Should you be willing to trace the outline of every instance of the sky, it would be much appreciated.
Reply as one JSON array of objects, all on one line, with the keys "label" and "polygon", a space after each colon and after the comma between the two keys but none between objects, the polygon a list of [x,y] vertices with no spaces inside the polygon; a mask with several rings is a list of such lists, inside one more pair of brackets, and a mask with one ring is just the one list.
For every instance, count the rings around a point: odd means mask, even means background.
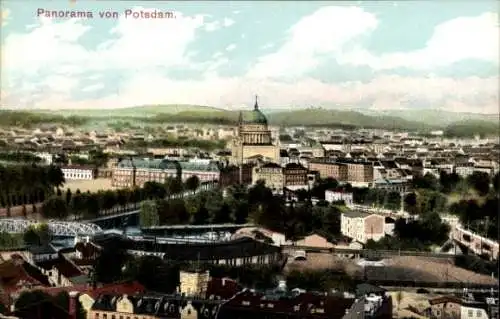
[{"label": "sky", "polygon": [[[351,2],[279,1],[208,1],[204,2],[71,0],[2,0],[1,5],[1,107],[21,109],[104,109],[156,104],[178,104],[205,105],[231,109],[240,109],[253,105],[255,94],[263,108],[290,109],[317,106],[328,108],[351,108],[377,110],[406,109],[440,109],[448,111],[480,113],[499,113],[499,44],[498,5],[496,1],[451,0],[447,1],[355,1]],[[74,12],[74,16],[54,17],[52,11]],[[151,18],[151,12],[156,12],[157,19]]]}]

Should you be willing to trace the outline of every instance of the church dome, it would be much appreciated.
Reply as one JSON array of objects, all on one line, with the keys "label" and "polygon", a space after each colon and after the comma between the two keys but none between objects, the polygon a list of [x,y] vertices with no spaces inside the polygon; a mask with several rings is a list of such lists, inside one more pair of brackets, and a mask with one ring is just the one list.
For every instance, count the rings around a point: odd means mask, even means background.
[{"label": "church dome", "polygon": [[254,110],[253,110],[249,112],[243,112],[240,116],[241,123],[242,122],[248,124],[256,124],[267,125],[268,123],[266,116],[259,110],[258,102],[256,97],[255,105],[254,106]]},{"label": "church dome", "polygon": [[267,119],[263,113],[259,110],[257,109],[247,113],[248,115],[244,118],[244,122],[254,124],[267,124]]}]

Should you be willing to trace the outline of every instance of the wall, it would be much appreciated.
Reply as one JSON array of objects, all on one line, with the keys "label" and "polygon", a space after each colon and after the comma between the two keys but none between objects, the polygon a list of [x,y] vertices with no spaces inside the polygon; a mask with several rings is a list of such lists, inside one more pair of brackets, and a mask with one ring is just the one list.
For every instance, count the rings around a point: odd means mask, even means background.
[{"label": "wall", "polygon": [[366,240],[372,239],[376,241],[380,239],[385,236],[384,223],[385,225],[385,217],[379,215],[373,214],[365,218],[364,229]]}]

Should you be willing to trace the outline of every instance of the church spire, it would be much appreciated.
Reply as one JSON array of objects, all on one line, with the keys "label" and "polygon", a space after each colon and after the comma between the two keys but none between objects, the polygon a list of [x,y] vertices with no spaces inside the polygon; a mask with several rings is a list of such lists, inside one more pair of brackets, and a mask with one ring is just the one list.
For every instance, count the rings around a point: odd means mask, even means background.
[{"label": "church spire", "polygon": [[255,95],[255,99],[254,110],[258,110],[258,106],[259,108],[258,103],[258,97],[259,96]]},{"label": "church spire", "polygon": [[243,114],[241,110],[239,113],[239,119],[238,120],[240,124],[243,122]]}]

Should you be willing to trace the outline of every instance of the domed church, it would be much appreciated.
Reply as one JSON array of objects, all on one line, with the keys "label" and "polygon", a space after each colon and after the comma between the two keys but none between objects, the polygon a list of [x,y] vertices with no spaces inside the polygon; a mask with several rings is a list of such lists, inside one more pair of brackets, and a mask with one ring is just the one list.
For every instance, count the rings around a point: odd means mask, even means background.
[{"label": "domed church", "polygon": [[253,111],[240,112],[238,124],[238,137],[233,140],[232,153],[232,160],[233,164],[247,163],[249,158],[260,155],[268,161],[279,163],[279,145],[274,145],[273,142],[271,132],[268,127],[268,121],[264,114],[259,110],[258,99],[256,95],[256,97]]}]

